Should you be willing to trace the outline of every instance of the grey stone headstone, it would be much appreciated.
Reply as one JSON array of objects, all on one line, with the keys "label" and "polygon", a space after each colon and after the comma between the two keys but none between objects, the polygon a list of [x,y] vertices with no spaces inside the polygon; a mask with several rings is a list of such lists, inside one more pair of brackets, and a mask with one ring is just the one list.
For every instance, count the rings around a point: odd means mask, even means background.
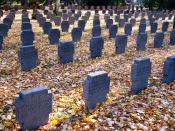
[{"label": "grey stone headstone", "polygon": [[72,26],[73,25],[75,21],[75,17],[74,16],[70,16],[72,17],[69,17],[69,22]]},{"label": "grey stone headstone", "polygon": [[145,33],[146,29],[146,24],[144,23],[140,23],[139,28],[139,33]]},{"label": "grey stone headstone", "polygon": [[125,34],[127,35],[131,35],[132,31],[132,24],[131,23],[127,23],[126,22],[125,27],[124,31],[125,29]]},{"label": "grey stone headstone", "polygon": [[167,21],[163,22],[162,27],[162,32],[167,32],[168,31],[169,23],[170,22]]},{"label": "grey stone headstone", "polygon": [[125,22],[128,22],[128,18],[129,18],[127,13],[126,15],[125,13],[124,18]]},{"label": "grey stone headstone", "polygon": [[93,27],[92,30],[92,35],[93,37],[100,36],[101,36],[101,27],[98,25],[97,25]]},{"label": "grey stone headstone", "polygon": [[108,72],[102,71],[97,71],[89,74],[84,82],[83,93],[83,95],[85,99],[85,107],[89,109],[91,109],[95,108],[97,103],[101,103],[107,100],[106,99],[106,98],[109,91],[110,82],[110,78],[107,73]]},{"label": "grey stone headstone", "polygon": [[95,36],[97,37],[92,37],[90,41],[90,48],[91,58],[101,57],[102,55],[102,50],[104,46],[104,40],[102,36]]},{"label": "grey stone headstone", "polygon": [[33,43],[34,41],[34,32],[31,30],[23,30],[21,34],[21,38],[22,46],[27,46],[35,44]]},{"label": "grey stone headstone", "polygon": [[69,30],[69,25],[70,27],[69,21],[62,21],[61,26],[62,32],[68,32]]},{"label": "grey stone headstone", "polygon": [[174,81],[175,79],[175,56],[173,55],[174,56],[167,57],[166,61],[164,62],[163,73],[163,78],[162,82],[165,83],[169,84],[170,83]]},{"label": "grey stone headstone", "polygon": [[110,28],[110,27],[113,23],[113,19],[107,19],[106,22],[106,27],[109,28]]},{"label": "grey stone headstone", "polygon": [[157,22],[154,22],[150,24],[151,28],[151,33],[156,33],[158,25]]},{"label": "grey stone headstone", "polygon": [[49,89],[45,86],[39,86],[34,88],[21,91],[18,97],[16,97],[15,104],[16,114],[16,118],[18,122],[19,122],[22,129],[23,130],[35,130],[39,128],[41,126],[48,123],[49,114],[52,112],[52,93],[47,90]]},{"label": "grey stone headstone", "polygon": [[58,45],[58,54],[60,61],[61,64],[66,64],[72,62],[73,62],[74,47],[74,43],[71,41],[63,41],[65,42],[60,42]]},{"label": "grey stone headstone", "polygon": [[100,16],[96,14],[95,16],[94,14],[94,20],[96,20],[97,19],[98,21]]},{"label": "grey stone headstone", "polygon": [[24,71],[28,71],[36,67],[38,62],[38,52],[33,45],[28,45],[30,46],[23,46],[19,48],[18,55],[19,61],[21,66],[21,70]]},{"label": "grey stone headstone", "polygon": [[136,59],[135,58],[134,63],[131,68],[131,82],[132,80],[131,88],[131,92],[135,94],[136,94],[140,93],[143,89],[147,88],[148,82],[149,76],[150,78],[151,68],[151,63],[149,58],[145,58],[141,59]]},{"label": "grey stone headstone", "polygon": [[125,49],[127,45],[127,39],[128,39],[127,35],[118,35],[116,36],[115,45],[116,51],[114,51],[118,54],[126,52],[125,51]]},{"label": "grey stone headstone", "polygon": [[4,38],[5,37],[6,37],[8,33],[8,31],[9,29],[7,24],[1,23],[0,26],[0,32]]},{"label": "grey stone headstone", "polygon": [[125,23],[125,20],[120,18],[119,21],[119,27],[124,27]]},{"label": "grey stone headstone", "polygon": [[96,26],[100,26],[100,20],[98,19],[94,19],[93,22],[93,27]]},{"label": "grey stone headstone", "polygon": [[75,27],[77,28],[73,28],[71,33],[72,39],[74,42],[77,42],[81,40],[82,34],[82,29],[79,27]]},{"label": "grey stone headstone", "polygon": [[146,23],[146,19],[144,18],[143,17],[140,21],[140,23]]},{"label": "grey stone headstone", "polygon": [[10,18],[4,18],[3,21],[4,24],[7,24],[9,29],[11,29],[11,26],[13,22]]},{"label": "grey stone headstone", "polygon": [[56,16],[55,15],[54,20],[55,25],[60,26],[61,24],[61,17],[60,16]]},{"label": "grey stone headstone", "polygon": [[116,24],[114,24],[110,26],[109,31],[109,38],[115,38],[118,31],[118,25]]},{"label": "grey stone headstone", "polygon": [[132,25],[133,26],[135,26],[136,23],[136,19],[134,18],[132,18],[131,17],[130,22]]},{"label": "grey stone headstone", "polygon": [[68,14],[67,13],[63,13],[62,15],[63,21],[69,20],[68,19]]},{"label": "grey stone headstone", "polygon": [[161,48],[163,46],[164,34],[163,32],[158,32],[155,34],[154,41],[154,48]]},{"label": "grey stone headstone", "polygon": [[78,28],[79,26],[82,30],[83,32],[85,30],[86,22],[85,20],[79,20],[78,23]]},{"label": "grey stone headstone", "polygon": [[59,42],[60,37],[60,33],[59,29],[50,29],[49,34],[49,38],[50,44],[58,44]]},{"label": "grey stone headstone", "polygon": [[142,33],[138,34],[136,43],[137,45],[136,50],[140,50],[145,51],[146,47],[147,39],[147,33]]},{"label": "grey stone headstone", "polygon": [[26,22],[24,23],[22,23],[22,30],[32,30],[32,25],[30,23]]},{"label": "grey stone headstone", "polygon": [[174,28],[170,34],[170,40],[169,45],[175,45],[175,30]]},{"label": "grey stone headstone", "polygon": [[44,35],[45,34],[49,34],[50,29],[52,28],[52,24],[51,23],[46,21],[43,26]]}]

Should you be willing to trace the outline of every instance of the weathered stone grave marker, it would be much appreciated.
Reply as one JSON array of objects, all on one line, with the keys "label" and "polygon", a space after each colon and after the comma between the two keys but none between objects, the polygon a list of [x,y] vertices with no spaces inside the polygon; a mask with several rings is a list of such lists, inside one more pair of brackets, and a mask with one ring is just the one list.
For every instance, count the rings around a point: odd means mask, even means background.
[{"label": "weathered stone grave marker", "polygon": [[110,78],[107,73],[108,72],[102,71],[97,71],[89,74],[84,82],[83,95],[84,95],[85,103],[86,108],[91,109],[95,108],[97,103],[101,103],[105,101],[106,101],[107,94],[109,91],[110,82]]},{"label": "weathered stone grave marker", "polygon": [[135,59],[131,69],[131,82],[132,80],[131,91],[132,93],[137,94],[141,92],[142,90],[146,88],[148,84],[148,80],[150,76],[151,70],[151,63],[149,58],[144,58],[142,59]]},{"label": "weathered stone grave marker", "polygon": [[175,55],[172,56],[168,57],[167,58],[165,62],[164,61],[163,74],[163,83],[167,83],[168,84],[174,81],[175,79]]},{"label": "weathered stone grave marker", "polygon": [[115,38],[118,31],[118,25],[116,24],[112,24],[109,28],[109,38]]},{"label": "weathered stone grave marker", "polygon": [[118,54],[126,52],[125,51],[125,49],[127,45],[127,39],[128,39],[127,35],[117,35],[116,38],[115,42],[115,46],[116,50],[114,51]]},{"label": "weathered stone grave marker", "polygon": [[102,50],[104,46],[104,40],[102,36],[95,36],[97,37],[92,37],[90,41],[90,48],[91,58],[101,57],[102,55]]},{"label": "weathered stone grave marker", "polygon": [[154,41],[154,48],[161,48],[163,46],[164,34],[163,32],[158,32],[155,34]]},{"label": "weathered stone grave marker", "polygon": [[82,34],[82,29],[79,27],[75,27],[77,28],[73,28],[71,33],[72,39],[74,42],[77,42],[81,40]]},{"label": "weathered stone grave marker", "polygon": [[38,52],[36,48],[32,45],[28,45],[30,46],[24,46],[20,47],[19,52],[18,50],[18,55],[19,61],[21,65],[21,69],[24,71],[27,71],[36,67],[37,66],[38,58]]},{"label": "weathered stone grave marker", "polygon": [[52,111],[52,93],[47,90],[49,89],[45,86],[39,86],[34,88],[21,91],[18,97],[16,97],[15,105],[16,111],[16,118],[18,122],[19,122],[22,129],[23,130],[35,130],[39,128],[41,126],[48,123],[49,113],[53,112]]},{"label": "weathered stone grave marker", "polygon": [[49,36],[49,37],[50,44],[58,44],[59,42],[60,37],[60,33],[59,29],[50,29]]},{"label": "weathered stone grave marker", "polygon": [[136,40],[137,45],[136,50],[140,50],[145,51],[146,47],[147,39],[147,33],[139,33],[137,37],[137,42]]},{"label": "weathered stone grave marker", "polygon": [[65,42],[60,42],[58,45],[58,54],[60,61],[61,64],[65,64],[73,61],[74,47],[74,43],[71,41],[63,41]]}]

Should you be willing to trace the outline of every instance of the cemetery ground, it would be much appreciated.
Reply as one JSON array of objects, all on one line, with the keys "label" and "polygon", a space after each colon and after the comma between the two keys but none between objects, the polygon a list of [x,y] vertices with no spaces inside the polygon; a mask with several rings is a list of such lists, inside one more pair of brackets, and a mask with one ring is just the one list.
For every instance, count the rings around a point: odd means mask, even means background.
[{"label": "cemetery ground", "polygon": [[[11,130],[16,130],[20,129],[20,125],[16,122],[15,117],[14,99],[21,90],[31,88],[40,85],[47,85],[53,94],[53,109],[49,119],[48,124],[40,128],[42,130],[93,130],[97,129],[102,130],[111,130],[118,129],[125,130],[129,129],[152,130],[171,130],[175,129],[175,81],[168,85],[161,82],[162,76],[163,63],[168,56],[174,55],[175,47],[168,45],[169,38],[169,34],[165,32],[164,45],[161,49],[153,48],[154,35],[148,29],[148,39],[146,51],[136,51],[136,36],[138,29],[136,25],[134,30],[128,41],[126,52],[122,54],[115,54],[115,40],[109,38],[108,31],[105,27],[104,21],[102,18],[102,34],[105,42],[102,57],[95,59],[91,59],[88,44],[91,37],[92,18],[87,24],[80,42],[76,43],[74,58],[73,62],[65,65],[59,64],[59,60],[57,54],[57,46],[49,44],[48,36],[43,34],[42,28],[39,25],[36,20],[31,20],[33,30],[35,34],[35,45],[38,50],[39,58],[39,62],[38,67],[27,72],[21,71],[18,59],[18,50],[20,46],[21,20],[21,13],[17,12],[14,22],[8,36],[5,39],[5,47],[0,53],[0,80],[0,130],[8,129]],[[101,104],[97,104],[96,108],[92,110],[85,109],[83,97],[83,81],[90,72],[98,71],[101,70],[107,71],[111,79],[110,86],[110,91],[108,95],[107,101]],[[130,80],[131,66],[135,58],[146,58],[144,57],[150,58],[152,63],[151,75],[148,88],[143,91],[138,95],[134,95],[130,93],[131,82]],[[61,33],[61,40],[71,40],[71,36],[70,33]],[[123,32],[123,28],[119,28],[119,34]],[[169,32],[172,30],[172,25],[170,24]]]}]

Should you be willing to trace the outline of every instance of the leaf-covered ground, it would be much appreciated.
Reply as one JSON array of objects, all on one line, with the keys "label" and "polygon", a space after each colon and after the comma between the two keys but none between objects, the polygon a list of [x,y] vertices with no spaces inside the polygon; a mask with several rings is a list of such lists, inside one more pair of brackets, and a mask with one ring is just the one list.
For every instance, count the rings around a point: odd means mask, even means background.
[{"label": "leaf-covered ground", "polygon": [[[165,35],[164,47],[160,49],[154,49],[153,46],[154,34],[150,34],[150,30],[147,26],[148,36],[147,48],[146,51],[136,51],[136,38],[138,30],[138,24],[133,28],[133,33],[129,38],[126,52],[122,54],[115,54],[115,40],[108,37],[108,31],[105,27],[103,16],[101,16],[101,27],[103,27],[102,34],[105,40],[105,45],[103,51],[103,57],[91,60],[88,44],[91,37],[92,17],[87,23],[85,32],[83,32],[82,40],[76,44],[74,58],[74,62],[69,64],[63,65],[59,64],[59,60],[57,56],[57,45],[49,45],[48,36],[43,34],[42,28],[39,25],[36,20],[31,20],[33,30],[35,33],[35,46],[37,47],[39,54],[39,65],[34,69],[28,72],[24,72],[20,70],[20,66],[18,60],[18,48],[20,47],[21,19],[21,12],[17,12],[16,18],[7,38],[5,38],[4,49],[0,53],[0,130],[6,130],[4,129],[15,130],[20,129],[19,125],[15,120],[15,115],[14,102],[15,98],[21,90],[35,87],[39,85],[47,85],[54,95],[53,102],[53,110],[49,118],[48,124],[42,127],[41,130],[116,130],[175,130],[175,84],[174,82],[169,85],[161,83],[163,63],[168,56],[174,55],[175,46],[168,46],[169,34],[172,29],[172,19],[169,30]],[[108,72],[110,77],[111,77],[110,90],[107,101],[99,105],[93,110],[85,110],[82,93],[83,89],[83,81],[89,73],[98,70],[103,70]],[[131,66],[135,58],[143,58],[146,57],[150,57],[152,64],[152,70],[148,88],[139,95],[131,95],[129,91],[131,86],[130,75]],[[70,33],[61,33],[61,40],[71,40]],[[124,29],[120,27],[118,34],[122,34]],[[162,21],[159,21],[159,31],[160,31]],[[71,28],[76,27],[78,23],[76,23]],[[56,26],[53,28],[61,28]],[[140,17],[136,20],[139,21]]]}]

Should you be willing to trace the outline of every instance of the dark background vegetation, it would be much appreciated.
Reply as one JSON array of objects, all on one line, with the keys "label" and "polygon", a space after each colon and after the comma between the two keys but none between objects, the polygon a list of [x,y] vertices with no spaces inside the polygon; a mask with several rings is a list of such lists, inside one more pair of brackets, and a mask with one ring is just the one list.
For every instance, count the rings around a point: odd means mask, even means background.
[{"label": "dark background vegetation", "polygon": [[[171,10],[175,9],[175,0],[143,0],[144,2],[144,6],[147,7],[152,10],[158,10],[167,9]],[[110,5],[125,6],[126,4],[125,5],[125,0],[78,0],[76,1],[81,1],[81,4],[86,5],[93,5],[95,6],[100,5],[106,5],[104,6]],[[2,5],[8,3],[8,2],[13,3],[14,1],[20,3],[24,4],[24,1],[26,0],[0,0],[0,5]],[[45,3],[43,2],[48,0],[29,0],[30,5],[31,4],[35,3],[33,4],[40,4]],[[73,3],[74,0],[62,0],[62,2],[64,2],[68,4]]]}]

